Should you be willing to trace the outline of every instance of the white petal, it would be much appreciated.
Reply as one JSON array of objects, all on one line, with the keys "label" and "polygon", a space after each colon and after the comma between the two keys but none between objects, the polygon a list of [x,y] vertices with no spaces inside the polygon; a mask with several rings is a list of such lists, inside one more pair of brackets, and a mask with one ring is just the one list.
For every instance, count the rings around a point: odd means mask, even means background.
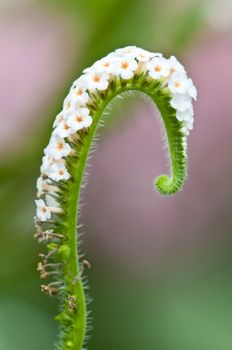
[{"label": "white petal", "polygon": [[58,126],[59,123],[63,120],[64,120],[64,118],[62,112],[60,113],[56,116],[54,123],[53,124],[54,129],[56,126]]},{"label": "white petal", "polygon": [[121,73],[121,77],[126,80],[131,79],[133,77],[134,73],[133,71],[122,71]]},{"label": "white petal", "polygon": [[170,102],[171,106],[175,109],[181,112],[183,112],[187,110],[192,108],[191,97],[189,95],[185,94],[174,94],[173,97]]},{"label": "white petal", "polygon": [[196,88],[193,83],[192,80],[193,79],[189,79],[189,83],[188,92],[191,97],[196,100],[197,98],[197,92]]}]

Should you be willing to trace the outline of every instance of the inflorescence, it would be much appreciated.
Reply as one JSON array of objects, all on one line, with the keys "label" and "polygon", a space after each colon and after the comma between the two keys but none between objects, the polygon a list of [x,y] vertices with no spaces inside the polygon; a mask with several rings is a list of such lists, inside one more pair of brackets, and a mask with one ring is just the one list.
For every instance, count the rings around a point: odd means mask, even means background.
[{"label": "inflorescence", "polygon": [[[164,58],[161,53],[152,53],[140,48],[134,47],[125,47],[109,54],[105,57],[94,63],[91,67],[84,70],[83,75],[74,82],[67,97],[64,99],[63,109],[57,116],[54,123],[54,129],[48,145],[45,149],[41,169],[41,175],[37,181],[38,197],[45,191],[55,191],[54,186],[61,180],[68,180],[70,176],[65,165],[65,159],[72,151],[68,141],[74,137],[78,137],[78,132],[83,129],[91,127],[92,121],[92,117],[90,114],[90,108],[92,101],[92,96],[97,91],[103,91],[107,89],[111,81],[118,77],[124,80],[128,80],[137,74],[146,73],[148,80],[153,79],[155,80],[162,79],[164,87],[167,86],[172,94],[171,105],[176,111],[176,118],[183,123],[182,131],[184,135],[188,135],[193,126],[193,115],[192,98],[196,100],[197,94],[196,89],[191,79],[187,77],[186,71],[181,63],[173,56],[168,59]],[[37,209],[37,218],[42,221],[45,221],[51,217],[51,213],[58,209],[48,207],[41,199],[36,201]]]},{"label": "inflorescence", "polygon": [[[97,91],[103,91],[107,89],[111,81],[117,77],[119,77],[124,80],[129,80],[135,75],[143,72],[147,74],[147,79],[164,79],[163,85],[168,87],[173,96],[170,102],[171,106],[176,110],[176,118],[183,123],[182,131],[184,135],[188,135],[190,130],[192,130],[194,120],[193,115],[192,98],[196,100],[197,94],[196,89],[191,79],[187,77],[186,71],[181,63],[173,56],[168,59],[164,58],[161,53],[154,53],[132,46],[119,49],[96,62],[90,67],[83,71],[83,75],[74,82],[67,97],[64,99],[63,109],[57,116],[54,123],[54,129],[48,145],[45,149],[41,169],[41,175],[38,179],[37,183],[38,197],[45,192],[52,192],[56,191],[56,184],[61,180],[68,180],[70,177],[65,164],[65,158],[73,151],[68,142],[74,137],[78,137],[78,132],[82,129],[91,127],[92,121],[92,117],[90,114],[91,99],[93,94]],[[60,209],[55,207],[49,207],[42,199],[36,200],[38,220],[45,221],[51,218],[52,213],[56,213]]]}]

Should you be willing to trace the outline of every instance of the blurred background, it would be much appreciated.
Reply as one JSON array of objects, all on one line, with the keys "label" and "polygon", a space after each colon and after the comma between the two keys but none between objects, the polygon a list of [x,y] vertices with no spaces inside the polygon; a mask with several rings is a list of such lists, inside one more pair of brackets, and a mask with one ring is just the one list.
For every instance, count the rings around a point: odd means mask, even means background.
[{"label": "blurred background", "polygon": [[59,112],[70,85],[80,75],[81,70],[112,50],[127,45],[136,45],[152,51],[160,51],[167,56],[173,54],[183,62],[198,88],[199,98],[195,104],[196,118],[195,128],[189,139],[189,177],[183,192],[174,197],[162,198],[152,190],[152,179],[168,168],[160,136],[160,124],[153,107],[144,101],[130,98],[117,104],[112,112],[111,122],[101,133],[99,148],[91,162],[89,183],[82,194],[84,206],[81,217],[85,232],[82,249],[93,267],[88,273],[93,315],[93,330],[88,349],[135,350],[230,350],[232,346],[232,252],[231,243],[232,172],[231,149],[232,107],[231,91],[232,69],[232,0],[142,0],[52,0],[0,0],[0,218],[1,222],[0,245],[0,350],[50,350],[58,332],[53,318],[57,310],[57,301],[41,294],[39,277],[36,268],[40,247],[33,237],[33,226],[35,187],[43,150],[48,141],[55,115]]}]

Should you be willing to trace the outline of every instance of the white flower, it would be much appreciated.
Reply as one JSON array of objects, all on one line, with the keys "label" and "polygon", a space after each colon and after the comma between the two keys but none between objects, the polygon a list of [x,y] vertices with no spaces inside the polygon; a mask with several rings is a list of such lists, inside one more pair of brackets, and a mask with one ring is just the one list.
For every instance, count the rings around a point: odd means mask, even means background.
[{"label": "white flower", "polygon": [[59,191],[58,187],[53,185],[51,180],[47,178],[45,180],[42,175],[37,179],[36,188],[37,186],[37,197],[41,197],[45,192],[54,193],[58,192]]},{"label": "white flower", "polygon": [[64,112],[68,112],[72,107],[72,98],[71,100],[70,95],[68,95],[65,99],[63,103],[63,110]]},{"label": "white flower", "polygon": [[169,88],[172,93],[177,93],[184,94],[188,92],[189,84],[189,80],[184,72],[174,72],[169,80],[168,85]]},{"label": "white flower", "polygon": [[71,151],[71,148],[69,144],[67,143],[65,143],[64,139],[56,135],[52,135],[49,144],[45,150],[45,155],[47,155],[56,160],[58,160],[64,157],[68,156]]},{"label": "white flower", "polygon": [[175,109],[181,112],[183,112],[189,109],[191,109],[192,105],[191,98],[188,94],[174,94],[170,102],[171,106]]},{"label": "white flower", "polygon": [[60,137],[60,138],[64,138],[69,136],[70,135],[74,133],[71,127],[67,125],[67,122],[63,120],[64,121],[61,121],[55,129],[54,128],[53,135],[56,135]]},{"label": "white flower", "polygon": [[161,57],[155,57],[146,63],[146,67],[148,71],[148,74],[154,79],[159,79],[163,77],[167,77],[169,74],[169,69],[168,62],[165,58]]},{"label": "white flower", "polygon": [[51,212],[49,208],[49,207],[46,206],[45,202],[41,199],[37,200],[35,200],[36,206],[36,214],[37,218],[41,221],[45,221],[50,219],[51,217]]},{"label": "white flower", "polygon": [[84,69],[83,72],[84,74],[83,75],[85,79],[86,74],[91,73],[94,71],[94,64]]},{"label": "white flower", "polygon": [[130,56],[131,58],[135,58],[137,54],[139,48],[135,46],[126,46],[128,47],[120,48],[116,50],[115,51],[116,54],[122,56]]},{"label": "white flower", "polygon": [[112,60],[116,60],[122,57],[120,56],[122,55],[120,55],[115,52],[110,52],[110,53],[106,55],[108,56],[103,57],[109,59],[110,58]]},{"label": "white flower", "polygon": [[47,155],[46,155],[44,156],[43,156],[42,160],[42,164],[40,168],[41,173],[48,176],[48,175],[50,171],[50,166],[55,162],[53,158]]},{"label": "white flower", "polygon": [[85,75],[85,79],[87,86],[87,88],[91,91],[96,90],[96,89],[101,91],[106,90],[109,84],[108,79],[109,81],[109,74],[105,73],[99,73],[93,70],[94,71],[92,71]]},{"label": "white flower", "polygon": [[181,111],[177,111],[176,116],[176,118],[180,121],[187,121],[191,119],[192,119],[193,115],[193,110],[191,105],[191,108],[188,109],[182,112]]},{"label": "white flower", "polygon": [[87,90],[87,88],[86,84],[83,79],[78,81],[77,81],[75,85],[72,87],[70,95],[69,94],[70,100],[83,106],[84,105],[89,101],[89,96],[86,90]]},{"label": "white flower", "polygon": [[191,97],[195,99],[196,99],[197,95],[197,91],[191,79],[187,78],[187,77],[186,73],[182,72],[174,72],[171,76],[170,81],[169,79],[168,86],[169,88],[172,93],[177,93],[184,94],[186,93]]},{"label": "white flower", "polygon": [[72,111],[69,116],[67,120],[67,124],[75,132],[83,128],[85,128],[89,127],[92,123],[92,118],[89,114],[89,110],[86,108],[83,107]]},{"label": "white flower", "polygon": [[114,73],[115,67],[115,63],[117,62],[118,58],[119,57],[107,55],[109,56],[104,57],[96,62],[95,62],[93,66],[85,70],[86,72],[90,72],[94,70],[95,72],[100,74],[103,73],[111,74]]},{"label": "white flower", "polygon": [[156,56],[157,57],[162,57],[162,54],[158,53],[153,53],[143,49],[139,48],[137,50],[136,56],[135,56],[137,60],[139,60],[141,62],[147,62],[152,58]]},{"label": "white flower", "polygon": [[185,71],[184,66],[177,60],[175,56],[171,56],[168,60],[169,67],[170,73],[178,72],[182,72],[184,73]]},{"label": "white flower", "polygon": [[54,181],[67,180],[71,177],[70,176],[64,164],[60,162],[55,162],[57,163],[52,164],[50,168],[50,170],[49,177]]},{"label": "white flower", "polygon": [[192,79],[189,78],[188,80],[189,82],[188,90],[188,94],[194,99],[196,100],[197,98],[197,92],[196,88],[193,83]]},{"label": "white flower", "polygon": [[185,124],[188,129],[188,130],[192,130],[193,128],[194,118],[190,118],[189,120],[185,122]]},{"label": "white flower", "polygon": [[142,62],[147,62],[148,58],[157,57],[162,57],[162,54],[160,53],[153,53],[138,47],[134,46],[128,46],[126,47],[117,49],[116,51],[109,54],[108,56],[114,56],[132,58],[136,58]]},{"label": "white flower", "polygon": [[54,123],[53,122],[53,127],[54,129],[57,125],[58,126],[59,123],[64,120],[63,112],[60,112],[56,117]]},{"label": "white flower", "polygon": [[135,70],[137,69],[138,65],[137,61],[133,58],[129,57],[124,57],[126,58],[122,58],[116,63],[115,68],[115,75],[127,80],[133,77]]},{"label": "white flower", "polygon": [[80,83],[84,85],[86,88],[85,79],[85,74],[83,74],[77,78],[73,83],[70,90],[72,90]]},{"label": "white flower", "polygon": [[37,196],[40,197],[44,191],[44,181],[42,176],[40,176],[37,180],[36,184],[37,192]]},{"label": "white flower", "polygon": [[43,178],[41,175],[37,180],[36,184],[37,192],[37,196],[40,197],[44,192],[47,186],[47,180],[43,179]]},{"label": "white flower", "polygon": [[94,66],[97,72],[102,73],[106,73],[110,74],[114,72],[114,66],[116,59],[117,58],[109,57],[105,57],[98,61],[97,61],[95,65]]}]

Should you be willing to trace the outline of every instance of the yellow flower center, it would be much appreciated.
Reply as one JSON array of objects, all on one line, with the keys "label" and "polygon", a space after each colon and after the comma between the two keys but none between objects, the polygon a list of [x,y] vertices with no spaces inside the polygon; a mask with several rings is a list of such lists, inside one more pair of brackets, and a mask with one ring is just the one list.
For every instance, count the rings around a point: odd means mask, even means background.
[{"label": "yellow flower center", "polygon": [[156,72],[161,72],[162,69],[161,66],[158,65],[154,66],[155,73]]},{"label": "yellow flower center", "polygon": [[178,81],[175,81],[174,86],[175,84],[176,89],[177,88],[181,87],[182,84]]},{"label": "yellow flower center", "polygon": [[100,80],[100,76],[96,74],[93,76],[93,81],[95,82],[99,82]]},{"label": "yellow flower center", "polygon": [[76,116],[76,121],[78,122],[82,122],[83,120],[83,116],[79,115]]},{"label": "yellow flower center", "polygon": [[56,148],[60,151],[64,148],[63,143],[60,142],[59,144],[58,142]]},{"label": "yellow flower center", "polygon": [[80,87],[76,92],[77,95],[80,96],[83,94],[83,91]]},{"label": "yellow flower center", "polygon": [[129,65],[128,62],[122,62],[121,65],[122,70],[123,69],[127,69]]}]

